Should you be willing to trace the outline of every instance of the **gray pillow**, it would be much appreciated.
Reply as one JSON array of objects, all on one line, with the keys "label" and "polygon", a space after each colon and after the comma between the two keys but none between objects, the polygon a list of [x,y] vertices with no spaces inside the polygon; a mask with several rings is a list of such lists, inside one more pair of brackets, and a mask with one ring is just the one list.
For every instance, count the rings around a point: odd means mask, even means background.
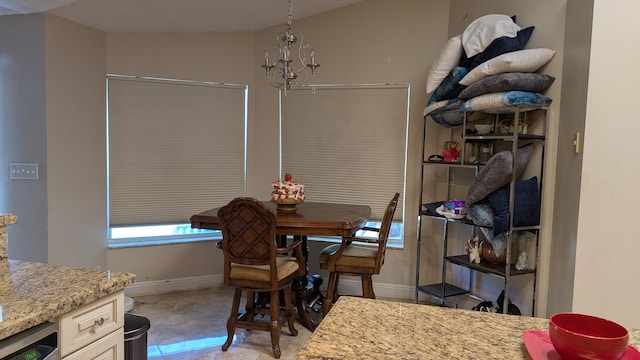
[{"label": "gray pillow", "polygon": [[487,227],[492,228],[495,215],[490,203],[486,200],[482,200],[470,205],[466,207],[467,218],[472,221],[475,225]]},{"label": "gray pillow", "polygon": [[461,99],[467,99],[489,93],[513,91],[514,90],[540,93],[547,89],[554,81],[555,77],[544,74],[519,72],[508,72],[489,76],[474,82],[464,89],[458,96]]},{"label": "gray pillow", "polygon": [[[466,205],[468,206],[487,197],[489,194],[510,182],[512,178],[513,156],[512,152],[507,150],[498,153],[491,157],[480,171],[470,186],[466,201]],[[533,148],[533,144],[528,144],[518,149],[516,153],[515,162],[516,178],[520,176],[526,167],[531,156]]]}]

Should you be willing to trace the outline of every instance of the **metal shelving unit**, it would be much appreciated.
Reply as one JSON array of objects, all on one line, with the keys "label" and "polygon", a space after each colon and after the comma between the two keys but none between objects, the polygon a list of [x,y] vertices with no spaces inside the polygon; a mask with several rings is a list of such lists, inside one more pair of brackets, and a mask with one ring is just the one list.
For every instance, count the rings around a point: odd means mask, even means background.
[{"label": "metal shelving unit", "polygon": [[[424,191],[421,191],[417,234],[415,303],[417,303],[419,294],[426,294],[444,305],[447,298],[467,294],[473,296],[471,286],[471,279],[469,279],[469,288],[466,289],[447,282],[447,269],[450,264],[470,269],[469,278],[474,271],[498,277],[504,279],[504,288],[505,294],[509,294],[509,283],[511,278],[517,276],[532,276],[534,293],[532,301],[532,312],[535,312],[535,283],[537,275],[537,263],[534,269],[526,269],[518,270],[508,260],[506,264],[494,264],[483,260],[479,263],[471,263],[468,254],[449,254],[448,243],[459,239],[449,239],[449,225],[454,223],[471,226],[475,234],[476,229],[481,227],[466,219],[454,219],[445,217],[430,210],[436,207],[438,203],[425,204],[423,200]],[[462,146],[460,161],[450,163],[425,160],[426,148],[427,121],[426,117],[423,138],[423,154],[421,174],[421,184],[423,184],[426,169],[435,166],[443,166],[449,168],[466,168],[474,170],[477,174],[485,163],[473,162],[465,162],[465,143],[475,141],[512,142],[511,147],[514,159],[520,145],[533,142],[542,145],[538,186],[541,194],[544,156],[545,135],[547,131],[548,113],[548,107],[544,106],[518,106],[492,109],[484,112],[496,115],[495,125],[500,114],[514,114],[513,133],[495,133],[483,135],[466,134],[467,120],[465,113],[463,125]],[[423,218],[426,217],[442,221],[442,274],[440,282],[431,284],[422,284],[420,278]],[[539,226],[513,227],[514,196],[515,192],[516,175],[513,173],[510,185],[510,195],[509,200],[510,224],[508,232],[507,253],[507,259],[511,259],[511,245],[514,240],[514,232],[521,230],[533,231],[536,235],[536,252],[539,244]],[[541,110],[542,134],[518,134],[518,122],[521,113]],[[504,297],[503,311],[507,312],[509,295]],[[539,255],[536,253],[536,263]]]}]

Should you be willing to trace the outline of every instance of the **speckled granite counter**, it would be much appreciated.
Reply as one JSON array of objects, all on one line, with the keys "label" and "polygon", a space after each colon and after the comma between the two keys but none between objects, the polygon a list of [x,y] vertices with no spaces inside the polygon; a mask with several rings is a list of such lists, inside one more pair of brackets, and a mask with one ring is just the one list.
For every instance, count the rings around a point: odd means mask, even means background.
[{"label": "speckled granite counter", "polygon": [[56,321],[57,317],[86,304],[121,290],[126,286],[133,283],[135,279],[135,274],[111,272],[84,268],[71,267],[4,259],[0,261],[0,340],[46,321]]},{"label": "speckled granite counter", "polygon": [[14,224],[17,222],[17,216],[12,214],[0,214],[0,260],[8,258],[8,244],[7,229],[7,225]]},{"label": "speckled granite counter", "polygon": [[[445,359],[531,359],[525,347],[522,336],[525,331],[534,329],[548,330],[548,319],[480,312],[398,302],[347,297],[342,296],[336,303],[329,314],[319,325],[295,358],[299,360],[320,359],[428,359],[432,360]],[[629,343],[640,349],[640,330],[631,330]]]}]

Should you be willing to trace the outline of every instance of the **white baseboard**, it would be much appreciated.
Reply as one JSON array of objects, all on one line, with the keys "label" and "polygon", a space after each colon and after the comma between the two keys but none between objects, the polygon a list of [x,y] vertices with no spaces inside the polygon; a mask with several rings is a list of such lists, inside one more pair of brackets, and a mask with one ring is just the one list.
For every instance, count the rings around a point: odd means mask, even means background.
[{"label": "white baseboard", "polygon": [[224,283],[224,279],[223,274],[217,274],[213,275],[209,275],[193,277],[177,278],[171,279],[137,282],[126,287],[125,294],[132,297],[138,296],[162,294],[177,291],[195,290],[199,289],[222,286]]},{"label": "white baseboard", "polygon": [[[138,296],[162,294],[177,291],[197,290],[205,288],[222,286],[224,282],[223,274],[201,276],[137,282],[125,288],[125,294],[132,297]],[[415,290],[414,286],[380,283],[373,282],[374,290],[378,298],[405,300],[414,300],[415,294]],[[362,295],[362,289],[360,280],[356,278],[340,278],[339,293],[347,295]],[[326,293],[326,285],[329,279],[323,279],[321,290]]]},{"label": "white baseboard", "polygon": [[[393,299],[409,301],[413,301],[415,298],[415,287],[407,285],[403,285],[373,282],[373,285],[376,298]],[[343,278],[341,277],[339,281],[339,293],[346,295],[362,295],[362,286],[360,280],[356,278],[350,279]],[[326,286],[329,279],[323,279],[323,283],[320,289],[326,293]]]}]

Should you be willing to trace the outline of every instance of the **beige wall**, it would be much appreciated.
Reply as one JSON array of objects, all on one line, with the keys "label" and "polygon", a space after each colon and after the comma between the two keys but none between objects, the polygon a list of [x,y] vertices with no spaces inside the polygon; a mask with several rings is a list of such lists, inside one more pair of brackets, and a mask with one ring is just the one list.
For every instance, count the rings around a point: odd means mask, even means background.
[{"label": "beige wall", "polygon": [[561,125],[558,129],[558,145],[555,184],[557,189],[554,200],[554,224],[549,255],[549,273],[554,275],[549,278],[547,289],[549,300],[547,315],[572,308],[573,290],[575,270],[577,229],[579,216],[578,207],[580,200],[580,190],[582,159],[582,153],[575,153],[572,143],[577,132],[581,134],[581,143],[584,138],[586,106],[589,77],[589,60],[593,6],[593,1],[569,0],[567,4],[567,20],[565,36],[565,48],[562,95],[563,100],[560,109]]},{"label": "beige wall", "polygon": [[636,71],[639,52],[635,44],[639,26],[635,15],[640,14],[640,3],[634,0],[595,0],[594,5],[587,102],[577,238],[574,292],[572,307],[574,311],[600,314],[631,327],[640,328],[640,314],[637,300],[640,296],[640,287],[635,266],[640,249],[637,232],[637,205],[640,201],[640,192],[636,189],[640,181],[640,168],[635,164],[634,155],[640,153],[640,144],[635,136],[639,127],[632,111],[636,93],[631,89],[640,79],[640,72]]},{"label": "beige wall", "polygon": [[[47,250],[49,246],[47,239],[47,165],[46,131],[45,46],[45,23],[43,14],[0,16],[0,213],[12,213],[18,215],[18,223],[7,227],[9,239],[9,257],[16,259],[47,262]],[[9,166],[10,162],[39,164],[39,180],[9,180]]]},{"label": "beige wall", "polygon": [[[106,266],[106,208],[104,199],[106,195],[105,106],[105,89],[104,68],[105,58],[104,33],[55,16],[46,15],[46,55],[47,127],[46,134],[47,138],[48,250],[48,262],[55,264],[68,264],[87,267]],[[28,217],[23,217],[21,221],[28,221]]]}]

